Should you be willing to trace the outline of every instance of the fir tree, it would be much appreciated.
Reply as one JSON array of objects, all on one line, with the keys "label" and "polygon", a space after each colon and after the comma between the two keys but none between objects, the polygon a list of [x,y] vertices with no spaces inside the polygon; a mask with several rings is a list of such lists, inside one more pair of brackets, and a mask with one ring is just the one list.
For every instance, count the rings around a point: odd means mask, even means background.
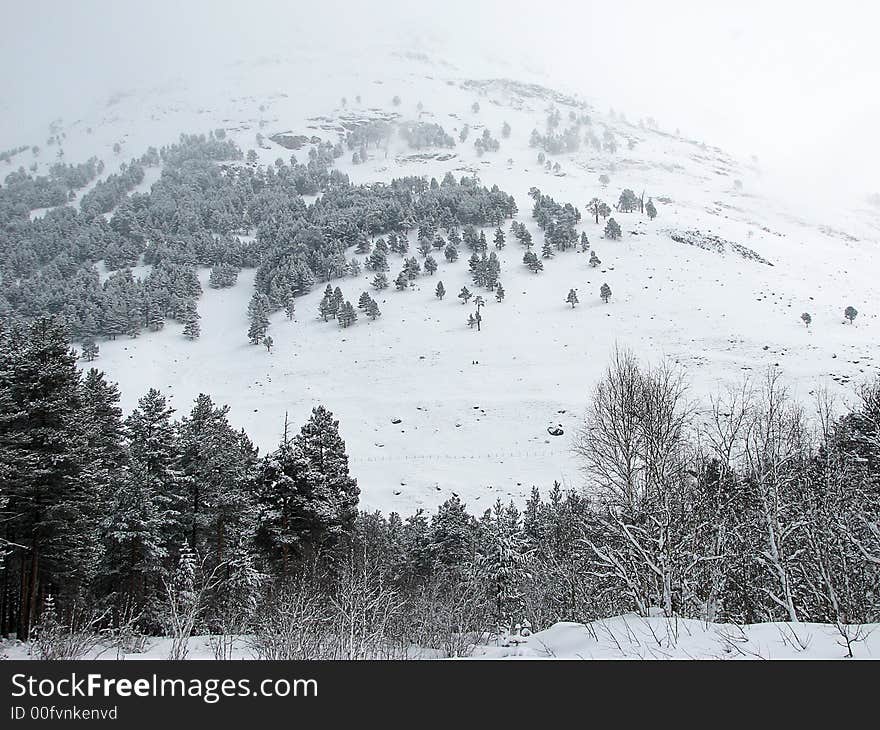
[{"label": "fir tree", "polygon": [[388,288],[388,282],[386,274],[384,272],[380,272],[375,275],[370,285],[378,291]]},{"label": "fir tree", "polygon": [[459,299],[461,299],[463,304],[466,304],[472,296],[471,292],[466,287],[462,287],[460,294],[458,296]]},{"label": "fir tree", "polygon": [[439,281],[435,290],[435,295],[438,299],[442,300],[445,295],[445,288],[442,281]]},{"label": "fir tree", "polygon": [[505,297],[505,291],[501,283],[498,281],[495,292],[496,299],[499,303],[502,302]]},{"label": "fir tree", "polygon": [[424,264],[424,270],[427,275],[432,275],[436,272],[438,267],[436,262],[434,258],[430,255],[425,258]]}]

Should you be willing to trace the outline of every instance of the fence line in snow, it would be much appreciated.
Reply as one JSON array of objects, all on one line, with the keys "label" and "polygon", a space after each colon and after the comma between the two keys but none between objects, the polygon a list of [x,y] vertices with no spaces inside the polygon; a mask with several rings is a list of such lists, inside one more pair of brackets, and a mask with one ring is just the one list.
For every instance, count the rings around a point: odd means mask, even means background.
[{"label": "fence line in snow", "polygon": [[349,457],[349,462],[380,462],[403,461],[445,461],[449,460],[474,461],[489,459],[514,458],[536,458],[557,457],[562,453],[548,450],[540,451],[495,452],[491,453],[469,455],[437,454],[397,455],[391,456],[361,456],[353,455]]}]

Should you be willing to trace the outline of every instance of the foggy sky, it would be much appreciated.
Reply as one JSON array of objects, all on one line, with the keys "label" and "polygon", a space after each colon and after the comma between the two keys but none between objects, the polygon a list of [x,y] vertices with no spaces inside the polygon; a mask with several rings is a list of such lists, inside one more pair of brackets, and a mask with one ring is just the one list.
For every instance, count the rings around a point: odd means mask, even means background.
[{"label": "foggy sky", "polygon": [[[880,163],[880,97],[877,92],[880,63],[876,40],[880,9],[850,0],[827,3],[738,0],[735,4],[698,2],[610,0],[603,2],[500,2],[496,0],[439,0],[414,7],[401,0],[286,2],[153,0],[149,3],[93,0],[63,3],[50,0],[0,0],[0,24],[5,30],[0,52],[0,113],[5,134],[37,123],[40,140],[50,118],[121,88],[163,81],[166,77],[203,78],[221,63],[267,55],[283,55],[305,38],[319,41],[343,57],[348,46],[440,49],[452,62],[478,54],[545,71],[547,84],[556,81],[607,108],[624,111],[631,120],[651,115],[664,127],[725,148],[741,156],[758,155],[764,167],[801,185],[843,185],[860,195],[880,188],[876,169]],[[19,141],[0,138],[0,148]]]}]

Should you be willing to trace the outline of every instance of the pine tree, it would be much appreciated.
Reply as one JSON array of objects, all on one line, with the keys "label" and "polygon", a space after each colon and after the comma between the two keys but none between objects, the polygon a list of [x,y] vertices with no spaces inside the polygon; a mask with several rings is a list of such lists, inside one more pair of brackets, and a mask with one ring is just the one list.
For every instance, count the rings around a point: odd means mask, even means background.
[{"label": "pine tree", "polygon": [[589,244],[589,240],[585,232],[582,232],[580,238],[581,251],[586,252],[590,248]]},{"label": "pine tree", "polygon": [[387,277],[384,272],[380,272],[375,275],[371,284],[378,292],[388,287],[388,282]]},{"label": "pine tree", "polygon": [[592,250],[589,262],[589,265],[594,268],[602,264],[596,253],[595,250]]},{"label": "pine tree", "polygon": [[432,275],[436,272],[438,267],[436,262],[434,258],[430,255],[425,258],[424,264],[424,270],[427,275]]},{"label": "pine tree", "polygon": [[[138,538],[149,544],[139,549],[129,568],[141,561],[149,562],[148,552],[159,551],[157,557],[165,568],[170,568],[185,542],[184,511],[187,506],[183,476],[177,467],[179,456],[176,430],[172,418],[174,410],[168,406],[165,398],[154,388],[138,401],[138,406],[125,421],[125,430],[129,447],[131,467],[131,481],[125,484],[128,492],[116,507],[121,510],[137,510],[140,520],[151,524],[142,526],[141,530],[149,530],[149,534]],[[123,533],[116,536],[117,543],[127,540],[126,516],[116,516],[116,528]]]},{"label": "pine tree", "polygon": [[613,218],[609,218],[606,224],[605,231],[605,237],[614,240],[616,240],[620,238],[622,234],[619,224]]},{"label": "pine tree", "polygon": [[523,263],[534,273],[538,273],[543,270],[543,263],[534,252],[528,251],[523,255]]},{"label": "pine tree", "polygon": [[486,264],[475,251],[471,256],[468,263],[473,282],[475,286],[482,286],[485,282]]},{"label": "pine tree", "polygon": [[249,327],[248,334],[250,342],[255,345],[260,343],[266,332],[269,326],[268,313],[268,303],[266,297],[258,292],[254,292],[248,308]]},{"label": "pine tree", "polygon": [[395,287],[400,291],[406,290],[409,286],[410,280],[407,275],[406,269],[405,269],[400,272],[395,280]]},{"label": "pine tree", "polygon": [[357,513],[359,493],[356,480],[350,476],[345,445],[338,432],[338,422],[327,409],[319,405],[313,409],[311,417],[294,439],[294,446],[300,452],[313,476],[310,481],[308,492],[301,497],[305,516],[303,527],[313,549],[322,548],[332,552],[349,543]]},{"label": "pine tree", "polygon": [[337,316],[340,308],[345,300],[344,296],[340,288],[336,287],[333,292],[332,296],[331,301],[333,316]]},{"label": "pine tree", "polygon": [[458,258],[458,251],[457,249],[450,240],[445,249],[444,252],[445,257],[448,262],[451,263],[455,262]]},{"label": "pine tree", "polygon": [[476,525],[458,496],[454,494],[442,504],[432,518],[429,531],[427,548],[432,563],[438,564],[452,570],[463,570],[473,556],[476,537]]},{"label": "pine tree", "polygon": [[387,261],[386,253],[377,248],[366,260],[366,264],[367,268],[373,271],[380,272],[388,271],[390,267]]},{"label": "pine tree", "polygon": [[512,503],[505,509],[498,499],[492,511],[488,511],[481,522],[487,545],[486,552],[480,556],[479,568],[494,606],[496,623],[501,626],[510,627],[519,620],[524,609],[522,585],[529,576],[528,567],[528,548],[522,536],[519,512]]},{"label": "pine tree", "polygon": [[438,299],[442,300],[445,295],[445,288],[442,281],[439,281],[435,290],[435,295]]},{"label": "pine tree", "polygon": [[655,205],[650,197],[648,201],[645,205],[645,211],[650,219],[653,220],[657,215],[657,211]]},{"label": "pine tree", "polygon": [[288,320],[293,320],[295,315],[295,302],[292,294],[285,299],[284,306],[285,314]]},{"label": "pine tree", "polygon": [[458,296],[459,299],[461,299],[463,304],[466,304],[472,296],[471,292],[466,287],[462,287],[460,294]]},{"label": "pine tree", "polygon": [[256,450],[244,434],[233,429],[227,420],[228,406],[216,407],[209,395],[199,394],[190,414],[182,419],[178,427],[180,450],[179,468],[183,473],[186,497],[183,519],[186,528],[189,548],[206,561],[206,568],[212,569],[224,562],[229,547],[237,543],[242,534],[252,529],[252,493],[249,480],[256,457]]},{"label": "pine tree", "polygon": [[579,302],[575,289],[570,289],[566,299],[566,302],[571,304],[571,307],[574,308]]},{"label": "pine tree", "polygon": [[372,300],[370,296],[367,292],[362,292],[359,298],[358,303],[358,309],[365,309],[369,303]]},{"label": "pine tree", "polygon": [[100,556],[94,538],[98,533],[97,517],[102,513],[104,496],[91,478],[83,390],[74,352],[70,349],[62,324],[51,318],[39,318],[25,330],[15,325],[0,336],[0,491],[5,503],[4,531],[16,537],[7,546],[6,566],[15,566],[19,586],[14,590],[21,599],[16,624],[19,638],[26,639],[40,611],[44,593],[60,595],[66,603],[81,598]]},{"label": "pine tree", "polygon": [[337,319],[341,327],[346,328],[355,323],[357,319],[357,313],[351,302],[345,301],[340,307]]},{"label": "pine tree", "polygon": [[82,354],[84,359],[89,362],[93,361],[98,357],[99,351],[99,347],[93,338],[88,337],[83,340],[82,347]]},{"label": "pine tree", "polygon": [[496,287],[495,293],[496,299],[499,303],[502,302],[505,297],[505,291],[501,283],[499,282]]},{"label": "pine tree", "polygon": [[355,249],[355,253],[361,255],[365,255],[370,253],[371,248],[371,244],[369,239],[366,234],[360,233],[358,236],[357,243]]},{"label": "pine tree", "polygon": [[366,313],[372,321],[381,316],[381,313],[379,307],[376,301],[371,298],[365,309]]},{"label": "pine tree", "polygon": [[495,231],[494,238],[494,244],[496,249],[500,250],[504,248],[506,239],[504,232],[499,226]]},{"label": "pine tree", "polygon": [[310,503],[314,486],[319,478],[300,449],[295,447],[293,439],[289,434],[288,422],[286,415],[282,439],[278,448],[261,460],[257,480],[258,527],[256,533],[256,542],[268,560],[278,566],[278,572],[285,578],[291,573],[294,559],[302,559],[312,543],[318,543],[323,531],[320,519],[324,512],[323,505]]},{"label": "pine tree", "polygon": [[188,311],[185,317],[185,323],[183,333],[186,338],[190,340],[198,339],[200,335],[200,323],[199,325],[200,316],[196,308],[192,307]]},{"label": "pine tree", "polygon": [[411,282],[416,280],[421,272],[421,266],[415,256],[405,260],[404,269],[408,280]]},{"label": "pine tree", "polygon": [[600,296],[603,302],[607,303],[612,295],[611,289],[607,283],[603,283],[600,290]]},{"label": "pine tree", "polygon": [[494,250],[489,256],[485,266],[484,284],[489,290],[493,290],[497,284],[501,269],[500,262]]}]

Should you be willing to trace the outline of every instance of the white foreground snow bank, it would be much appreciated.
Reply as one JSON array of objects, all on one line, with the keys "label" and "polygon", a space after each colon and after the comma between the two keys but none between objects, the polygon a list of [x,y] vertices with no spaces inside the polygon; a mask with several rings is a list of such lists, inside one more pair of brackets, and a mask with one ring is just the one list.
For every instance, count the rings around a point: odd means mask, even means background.
[{"label": "white foreground snow bank", "polygon": [[[475,647],[471,658],[484,659],[835,659],[848,657],[847,636],[850,641],[853,659],[880,659],[880,624],[840,627],[828,624],[804,623],[767,623],[746,625],[716,624],[690,619],[668,619],[658,616],[647,618],[629,614],[591,622],[587,624],[561,622],[530,636],[495,642]],[[124,654],[113,647],[98,648],[83,658],[114,660],[168,659],[171,640],[163,637],[148,639],[144,652]],[[213,640],[207,636],[195,636],[189,642],[187,660],[214,659]],[[31,659],[28,644],[12,640],[0,641],[0,659]],[[236,637],[232,642],[231,656],[235,659],[255,659],[245,637]],[[413,647],[409,655],[413,658],[435,658],[435,651]]]}]

